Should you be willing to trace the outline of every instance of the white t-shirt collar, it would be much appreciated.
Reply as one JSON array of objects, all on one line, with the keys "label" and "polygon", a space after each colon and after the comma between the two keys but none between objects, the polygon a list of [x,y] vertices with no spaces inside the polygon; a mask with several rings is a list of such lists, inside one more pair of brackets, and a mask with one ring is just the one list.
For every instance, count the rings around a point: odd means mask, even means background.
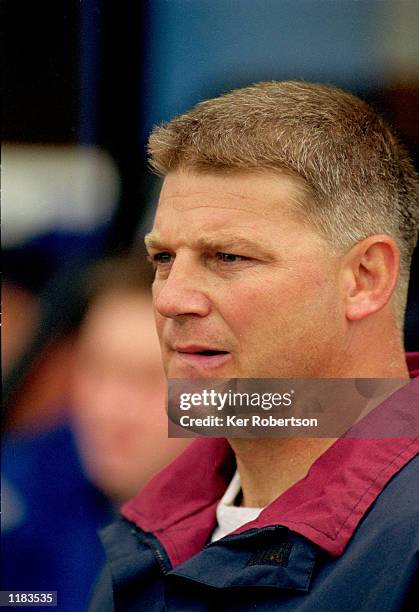
[{"label": "white t-shirt collar", "polygon": [[257,518],[264,508],[242,507],[235,506],[234,502],[241,489],[241,483],[239,473],[237,469],[226,491],[220,501],[216,509],[217,525],[212,535],[211,540],[213,542],[231,533],[243,525]]}]

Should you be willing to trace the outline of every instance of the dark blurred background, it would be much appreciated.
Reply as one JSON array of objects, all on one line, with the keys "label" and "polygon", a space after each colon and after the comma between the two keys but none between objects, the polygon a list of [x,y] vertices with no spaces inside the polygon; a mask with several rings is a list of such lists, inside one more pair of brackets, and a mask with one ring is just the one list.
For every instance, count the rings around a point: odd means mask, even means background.
[{"label": "dark blurred background", "polygon": [[[124,252],[140,239],[149,220],[158,187],[146,168],[144,147],[152,126],[183,111],[200,100],[257,80],[298,78],[334,83],[350,90],[371,102],[393,124],[417,164],[419,147],[419,46],[416,28],[419,6],[416,0],[339,0],[156,0],[120,3],[103,0],[64,0],[58,3],[3,2],[4,43],[3,162],[3,229],[5,279],[13,285],[15,302],[37,300],[40,329],[22,332],[29,354],[25,358],[16,346],[6,358],[6,399],[11,397],[27,373],[39,349],[74,323],[80,313],[80,298],[77,284],[85,264],[105,253]],[[419,348],[416,262],[406,332],[407,348]]]},{"label": "dark blurred background", "polygon": [[[419,151],[419,46],[416,27],[419,15],[418,0],[339,0],[155,0],[120,3],[103,0],[62,1],[57,3],[6,2],[2,4],[4,29],[3,112],[3,218],[5,331],[3,353],[7,426],[13,428],[38,423],[43,410],[49,419],[48,407],[57,406],[66,386],[56,361],[44,378],[50,381],[34,399],[29,392],[34,366],[58,351],[65,363],[66,347],[63,341],[80,320],[84,306],[80,285],[85,268],[98,257],[127,252],[140,240],[151,221],[159,182],[148,172],[145,159],[145,143],[152,126],[189,108],[196,102],[232,88],[263,79],[302,79],[334,83],[365,98],[388,119],[408,148],[417,166]],[[418,257],[415,253],[405,335],[408,350],[419,349]]]}]

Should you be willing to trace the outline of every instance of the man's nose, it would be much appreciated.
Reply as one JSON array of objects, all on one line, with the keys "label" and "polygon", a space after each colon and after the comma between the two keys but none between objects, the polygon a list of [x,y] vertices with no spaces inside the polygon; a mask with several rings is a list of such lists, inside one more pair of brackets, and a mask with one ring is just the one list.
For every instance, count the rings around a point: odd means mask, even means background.
[{"label": "man's nose", "polygon": [[185,315],[196,315],[202,317],[207,316],[211,311],[211,302],[208,296],[205,285],[205,280],[200,272],[199,267],[188,260],[181,261],[177,257],[173,264],[167,279],[155,282],[154,292],[154,304],[158,313],[164,317],[173,318]]}]

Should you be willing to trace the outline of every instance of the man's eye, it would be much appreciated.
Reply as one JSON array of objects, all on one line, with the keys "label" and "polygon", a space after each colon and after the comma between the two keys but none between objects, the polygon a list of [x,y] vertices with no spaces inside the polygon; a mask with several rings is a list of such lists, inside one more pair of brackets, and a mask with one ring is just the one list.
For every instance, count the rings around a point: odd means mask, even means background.
[{"label": "man's eye", "polygon": [[247,258],[244,257],[239,255],[229,253],[219,252],[217,254],[217,259],[222,262],[225,263],[235,263],[243,260]]},{"label": "man's eye", "polygon": [[160,252],[152,256],[152,262],[156,265],[162,264],[160,265],[162,265],[171,263],[172,259],[172,255],[170,253],[166,252]]}]

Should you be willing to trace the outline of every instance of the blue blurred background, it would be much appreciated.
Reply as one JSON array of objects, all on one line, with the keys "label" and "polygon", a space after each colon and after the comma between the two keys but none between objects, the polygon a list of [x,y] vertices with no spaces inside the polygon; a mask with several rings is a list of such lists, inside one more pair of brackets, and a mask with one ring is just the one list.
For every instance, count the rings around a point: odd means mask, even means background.
[{"label": "blue blurred background", "polygon": [[[419,157],[419,3],[415,0],[148,0],[121,3],[103,0],[64,0],[54,3],[17,3],[10,0],[3,3],[4,42],[3,159],[4,330],[3,349],[6,430],[11,435],[46,431],[61,419],[70,384],[68,373],[75,334],[86,310],[85,275],[93,263],[105,257],[125,254],[136,248],[150,224],[160,182],[146,169],[145,144],[153,125],[171,118],[199,101],[236,87],[261,80],[302,79],[336,84],[363,97],[388,119],[408,148],[417,166]],[[419,351],[419,257],[417,248],[413,266],[405,333],[406,348]],[[72,601],[68,609],[75,610],[82,603]]]},{"label": "blue blurred background", "polygon": [[[150,209],[156,197],[156,181],[146,170],[145,143],[152,126],[187,109],[198,101],[261,79],[302,79],[334,83],[364,97],[389,119],[417,162],[419,146],[419,45],[416,27],[419,16],[418,0],[175,0],[146,0],[121,4],[104,0],[63,1],[59,3],[3,3],[6,58],[4,76],[3,216],[6,276],[43,298],[51,278],[74,277],[71,270],[104,253],[124,251],[140,239],[150,221]],[[418,293],[411,296],[406,337],[410,349],[419,344],[413,303]],[[62,325],[71,322],[72,312],[63,317]],[[20,373],[10,379],[14,388]],[[71,295],[64,300],[70,309]]]}]

